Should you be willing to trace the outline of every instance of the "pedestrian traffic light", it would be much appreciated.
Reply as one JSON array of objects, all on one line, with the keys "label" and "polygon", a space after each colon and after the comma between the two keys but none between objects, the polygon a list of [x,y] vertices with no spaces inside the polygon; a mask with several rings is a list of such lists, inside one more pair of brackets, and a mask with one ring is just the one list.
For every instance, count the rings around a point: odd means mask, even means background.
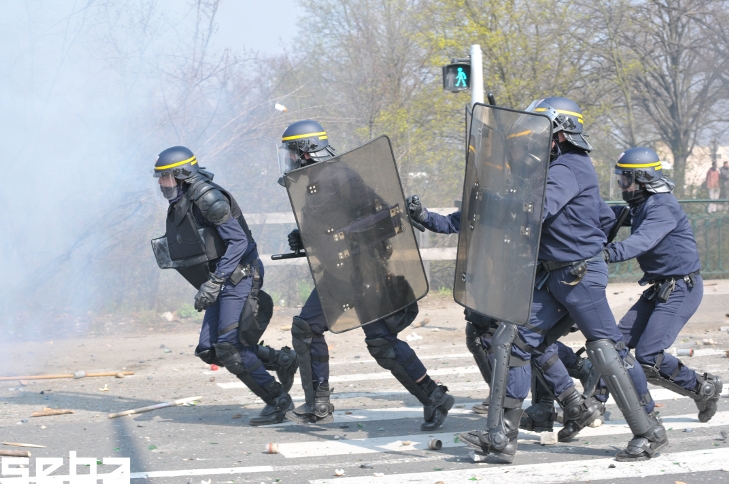
[{"label": "pedestrian traffic light", "polygon": [[443,89],[449,91],[456,92],[470,89],[471,67],[469,63],[454,63],[444,66],[443,67]]}]

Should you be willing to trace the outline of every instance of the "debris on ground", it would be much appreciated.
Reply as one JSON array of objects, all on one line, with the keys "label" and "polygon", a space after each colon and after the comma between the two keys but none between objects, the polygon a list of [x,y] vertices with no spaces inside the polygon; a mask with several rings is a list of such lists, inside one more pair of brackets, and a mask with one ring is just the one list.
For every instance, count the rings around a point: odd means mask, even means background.
[{"label": "debris on ground", "polygon": [[368,463],[362,463],[360,466],[360,468],[366,469],[370,469],[373,468],[372,464]]},{"label": "debris on ground", "polygon": [[425,317],[425,318],[418,322],[413,323],[411,326],[412,327],[422,327],[428,324],[429,324],[430,321],[429,317]]},{"label": "debris on ground", "polygon": [[19,447],[40,448],[44,448],[47,446],[40,445],[23,443],[7,442],[2,442],[3,445],[14,446]]},{"label": "debris on ground", "polygon": [[9,457],[31,457],[31,453],[28,451],[24,451],[6,450],[0,449],[0,456]]},{"label": "debris on ground", "polygon": [[39,417],[52,416],[68,414],[72,414],[75,413],[71,410],[65,409],[53,409],[49,407],[46,407],[41,411],[31,413],[31,417]]},{"label": "debris on ground", "polygon": [[201,395],[200,396],[192,397],[174,400],[153,405],[125,411],[117,413],[112,413],[108,415],[109,419],[127,415],[130,415],[147,412],[158,409],[175,406],[194,403],[194,402],[202,399]]},{"label": "debris on ground", "polygon": [[384,473],[374,473],[374,476],[377,477],[384,477]]},{"label": "debris on ground", "polygon": [[487,454],[473,450],[471,450],[469,454],[470,458],[476,463],[481,462],[485,462],[487,459]]},{"label": "debris on ground", "polygon": [[108,386],[106,383],[103,388],[99,388],[99,391],[104,392],[108,392],[109,390]]},{"label": "debris on ground", "polygon": [[411,441],[407,440],[403,441],[401,441],[401,446],[409,446],[413,443]]},{"label": "debris on ground", "polygon": [[236,414],[231,417],[233,419],[238,419],[242,418],[242,414]]},{"label": "debris on ground", "polygon": [[407,341],[415,341],[423,339],[423,337],[414,332],[405,337]]},{"label": "debris on ground", "polygon": [[278,444],[276,443],[268,443],[266,447],[266,452],[269,454],[278,454],[279,452]]},{"label": "debris on ground", "polygon": [[710,339],[703,339],[702,341],[703,345],[715,345],[716,343],[713,339],[709,338]]},{"label": "debris on ground", "polygon": [[335,476],[341,476],[345,475],[345,473],[344,469],[335,469]]},{"label": "debris on ground", "polygon": [[428,448],[431,450],[440,450],[442,447],[442,441],[438,439],[435,438],[430,440],[428,444]]},{"label": "debris on ground", "polygon": [[0,381],[16,381],[14,380],[25,381],[29,380],[50,379],[57,379],[72,378],[77,379],[89,377],[99,377],[114,376],[118,378],[124,377],[126,375],[134,375],[134,372],[127,371],[121,372],[110,372],[90,373],[80,370],[70,374],[58,374],[46,375],[24,376],[20,376],[0,377]]},{"label": "debris on ground", "polygon": [[215,364],[211,364],[210,366],[210,370],[213,371],[217,371],[219,370],[219,366]]},{"label": "debris on ground", "polygon": [[543,432],[541,433],[540,434],[540,444],[544,446],[545,445],[553,445],[557,444],[557,434],[554,432]]},{"label": "debris on ground", "polygon": [[693,432],[693,428],[686,428],[685,427],[684,432],[688,433]]}]

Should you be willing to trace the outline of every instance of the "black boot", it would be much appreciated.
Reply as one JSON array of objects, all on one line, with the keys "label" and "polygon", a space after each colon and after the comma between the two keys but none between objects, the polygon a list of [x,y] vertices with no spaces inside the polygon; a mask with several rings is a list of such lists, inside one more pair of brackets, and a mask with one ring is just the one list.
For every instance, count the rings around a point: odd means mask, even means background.
[{"label": "black boot", "polygon": [[260,413],[258,417],[251,418],[249,423],[253,426],[267,425],[281,423],[285,418],[286,413],[294,408],[291,397],[284,391],[279,383],[274,381],[265,388],[268,393],[272,394],[279,390],[279,395],[265,399],[266,405]]},{"label": "black boot", "polygon": [[257,345],[256,350],[257,354],[263,363],[266,370],[276,372],[277,376],[283,387],[285,392],[289,392],[294,382],[294,378],[298,369],[298,359],[296,353],[290,348],[286,346],[282,347],[281,350],[275,350],[269,346]]},{"label": "black boot", "polygon": [[479,414],[488,414],[488,409],[490,401],[490,396],[487,396],[485,400],[481,403],[479,404],[475,404],[472,408],[473,412]]},{"label": "black boot", "polygon": [[634,435],[634,437],[629,443],[627,448],[617,454],[616,461],[626,462],[643,461],[655,456],[660,449],[668,444],[666,432],[656,411],[647,415],[652,422],[651,429],[644,435]]},{"label": "black boot", "polygon": [[443,423],[448,413],[455,401],[453,397],[447,394],[448,388],[441,384],[437,384],[432,380],[432,390],[429,392],[425,390],[428,395],[428,402],[424,404],[424,422],[421,426],[421,431],[431,431],[440,427]]},{"label": "black boot", "polygon": [[330,396],[333,390],[329,389],[328,382],[324,382],[315,387],[315,396],[313,404],[305,403],[286,413],[286,417],[290,420],[302,424],[312,423],[319,424],[332,423],[334,407],[330,402]]},{"label": "black boot", "polygon": [[521,408],[506,408],[504,411],[503,420],[505,433],[492,431],[490,432],[481,430],[459,433],[459,439],[478,452],[492,456],[497,462],[504,463],[512,463],[518,446],[518,437],[519,425],[523,411]]},{"label": "black boot", "polygon": [[704,375],[697,375],[697,380],[695,392],[699,395],[695,400],[699,411],[698,418],[700,422],[708,422],[715,414],[717,410],[717,404],[723,388],[723,383],[720,377],[705,372]]},{"label": "black boot", "polygon": [[519,427],[522,429],[537,432],[552,432],[554,422],[557,416],[557,413],[554,407],[554,399],[548,392],[538,392],[534,399],[531,406],[522,415]]},{"label": "black boot", "polygon": [[558,432],[558,442],[565,442],[573,438],[584,428],[600,417],[600,404],[592,397],[586,398],[577,391],[575,387],[571,387],[560,395],[557,400],[563,410],[564,427]]}]

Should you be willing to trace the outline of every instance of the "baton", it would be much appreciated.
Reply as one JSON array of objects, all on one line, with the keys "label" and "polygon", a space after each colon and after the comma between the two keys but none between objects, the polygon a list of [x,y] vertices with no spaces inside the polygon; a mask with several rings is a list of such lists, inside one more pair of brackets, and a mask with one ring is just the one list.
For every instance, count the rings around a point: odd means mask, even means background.
[{"label": "baton", "polygon": [[305,251],[299,250],[295,252],[284,254],[275,254],[271,255],[271,259],[274,260],[278,260],[291,259],[296,258],[305,257],[306,255]]},{"label": "baton", "polygon": [[487,96],[487,98],[489,102],[490,105],[495,106],[496,106],[496,102],[493,93],[489,92]]},{"label": "baton", "polygon": [[613,227],[610,232],[607,236],[607,241],[608,243],[612,242],[617,235],[619,230],[629,215],[630,213],[630,206],[624,206],[621,211],[616,218],[617,218],[616,223]]}]

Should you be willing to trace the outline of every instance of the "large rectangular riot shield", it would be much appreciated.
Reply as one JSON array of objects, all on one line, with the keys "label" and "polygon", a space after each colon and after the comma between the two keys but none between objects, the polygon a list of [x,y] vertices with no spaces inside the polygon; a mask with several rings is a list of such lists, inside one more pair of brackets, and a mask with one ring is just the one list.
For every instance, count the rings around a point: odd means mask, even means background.
[{"label": "large rectangular riot shield", "polygon": [[462,215],[458,246],[454,290],[454,298],[459,304],[493,318],[519,325],[525,324],[529,319],[541,230],[542,212],[546,187],[546,178],[551,146],[552,129],[550,119],[540,114],[514,111],[494,106],[476,104],[473,108],[469,136],[462,204]]},{"label": "large rectangular riot shield", "polygon": [[383,136],[347,153],[289,172],[285,177],[285,183],[305,248],[306,254],[329,329],[335,333],[356,328],[391,314],[427,295],[428,285],[412,227],[409,223],[403,192],[389,139]]}]

